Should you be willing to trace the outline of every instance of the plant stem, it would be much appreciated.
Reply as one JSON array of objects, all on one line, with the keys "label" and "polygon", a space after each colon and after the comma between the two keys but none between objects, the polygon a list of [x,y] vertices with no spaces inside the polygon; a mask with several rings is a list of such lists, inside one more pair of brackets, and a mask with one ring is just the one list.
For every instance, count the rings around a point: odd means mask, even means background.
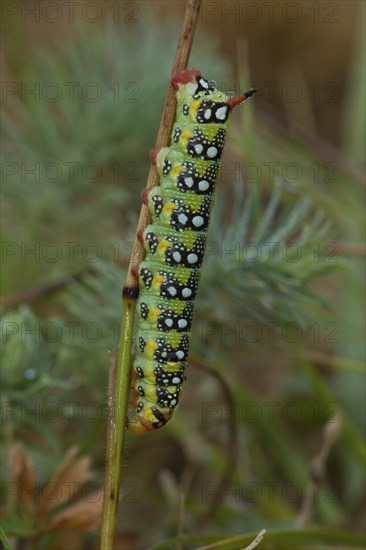
[{"label": "plant stem", "polygon": [[[108,412],[108,426],[106,456],[106,470],[104,484],[104,495],[100,550],[109,550],[113,548],[113,543],[117,510],[118,506],[122,455],[125,431],[125,418],[128,407],[130,380],[131,345],[133,335],[134,299],[125,299],[123,303],[122,327],[119,346],[117,366],[115,366],[117,355],[117,350],[112,354],[109,385]],[[118,396],[113,392],[118,389]]]},{"label": "plant stem", "polygon": [[[114,373],[115,355],[112,359],[108,405],[109,417],[107,432],[106,466],[100,550],[113,550],[113,544],[118,504],[126,420],[129,401],[132,337],[133,333],[135,304],[138,294],[138,282],[133,273],[133,269],[144,257],[144,248],[136,237],[132,253],[123,293],[123,312],[121,326],[119,351],[115,377]],[[187,67],[202,0],[188,0],[186,11],[172,69],[172,74]],[[175,118],[176,103],[174,91],[169,87],[155,147],[164,147],[169,145],[171,132]],[[138,225],[137,232],[147,226],[150,221],[150,215],[147,207],[142,204]],[[151,165],[147,181],[146,190],[158,184],[158,176],[155,166]]]}]

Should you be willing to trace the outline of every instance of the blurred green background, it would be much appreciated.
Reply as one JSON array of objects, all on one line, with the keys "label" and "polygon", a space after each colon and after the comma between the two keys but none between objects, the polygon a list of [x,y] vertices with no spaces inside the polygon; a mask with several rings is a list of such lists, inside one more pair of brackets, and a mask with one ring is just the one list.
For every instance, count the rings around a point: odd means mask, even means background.
[{"label": "blurred green background", "polygon": [[[323,548],[340,543],[360,547],[359,535],[365,528],[365,451],[362,435],[365,429],[364,336],[364,186],[365,112],[364,1],[247,2],[203,2],[190,64],[225,91],[257,86],[259,93],[235,112],[226,146],[195,316],[190,366],[177,413],[165,429],[139,438],[128,436],[116,548],[142,549],[175,536],[188,535],[184,542],[165,547],[184,548],[262,529],[304,529],[302,539],[279,538],[259,548]],[[15,548],[97,548],[104,463],[109,355],[117,343],[121,309],[120,297],[149,166],[149,152],[154,146],[185,5],[184,1],[81,2],[3,2],[2,7],[2,423],[1,458],[3,527]],[[326,529],[324,539],[310,535],[315,527]],[[52,484],[64,487],[60,494],[44,492]],[[338,529],[350,532],[347,541],[335,536]],[[227,548],[243,548],[244,542],[230,541]]]}]

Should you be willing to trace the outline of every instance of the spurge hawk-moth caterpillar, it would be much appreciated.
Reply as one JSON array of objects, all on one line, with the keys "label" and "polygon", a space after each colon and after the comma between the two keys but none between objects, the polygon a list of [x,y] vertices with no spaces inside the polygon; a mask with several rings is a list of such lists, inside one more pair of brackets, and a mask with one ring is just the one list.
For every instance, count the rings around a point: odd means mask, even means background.
[{"label": "spurge hawk-moth caterpillar", "polygon": [[143,198],[151,213],[152,221],[140,236],[146,252],[145,260],[138,266],[139,296],[136,307],[137,325],[136,351],[131,382],[130,406],[127,424],[129,431],[138,434],[164,426],[172,416],[173,410],[177,406],[186,371],[194,304],[206,243],[208,226],[213,202],[215,188],[231,110],[254,93],[254,89],[235,97],[231,97],[218,90],[215,83],[207,80],[196,70],[181,70],[173,76],[171,83],[176,93],[177,106],[170,147],[153,150],[151,157],[156,166],[160,179],[160,184],[144,193]]}]

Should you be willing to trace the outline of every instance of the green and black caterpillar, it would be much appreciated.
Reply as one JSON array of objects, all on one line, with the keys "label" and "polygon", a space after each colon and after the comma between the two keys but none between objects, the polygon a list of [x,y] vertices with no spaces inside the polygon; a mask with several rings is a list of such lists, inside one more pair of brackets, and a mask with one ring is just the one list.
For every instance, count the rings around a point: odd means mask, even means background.
[{"label": "green and black caterpillar", "polygon": [[136,274],[139,280],[139,297],[136,308],[137,326],[136,355],[134,359],[128,423],[129,431],[139,434],[159,428],[167,423],[178,403],[187,364],[194,304],[206,245],[207,233],[215,188],[231,109],[256,92],[253,88],[240,96],[232,97],[220,92],[213,81],[207,81],[197,70],[183,70],[173,76],[171,83],[176,93],[177,107],[170,147],[154,150],[151,155],[160,177],[160,185],[144,193],[143,200],[147,204],[152,217],[152,222],[139,237],[143,242],[146,253],[145,259],[139,266]]}]

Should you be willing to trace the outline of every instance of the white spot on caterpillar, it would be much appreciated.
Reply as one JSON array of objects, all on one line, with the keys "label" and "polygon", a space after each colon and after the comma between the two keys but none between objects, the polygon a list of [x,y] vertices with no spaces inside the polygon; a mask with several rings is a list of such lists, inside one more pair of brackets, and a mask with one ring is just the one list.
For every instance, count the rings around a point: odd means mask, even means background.
[{"label": "white spot on caterpillar", "polygon": [[207,89],[209,86],[207,82],[205,81],[206,80],[200,79],[199,83],[203,88]]},{"label": "white spot on caterpillar", "polygon": [[192,290],[187,287],[183,289],[182,294],[183,297],[186,298],[190,297],[192,294]]},{"label": "white spot on caterpillar", "polygon": [[184,352],[182,350],[178,350],[176,353],[177,358],[181,360],[182,359],[184,358]]},{"label": "white spot on caterpillar", "polygon": [[173,320],[169,318],[165,320],[165,325],[169,327],[171,327],[173,324]]},{"label": "white spot on caterpillar", "polygon": [[177,400],[176,399],[172,399],[170,403],[171,406],[175,406],[177,404]]},{"label": "white spot on caterpillar", "polygon": [[188,217],[184,214],[180,214],[178,217],[179,222],[183,225],[185,225],[188,220]]},{"label": "white spot on caterpillar", "polygon": [[202,216],[195,216],[192,220],[193,225],[196,227],[200,227],[204,224],[204,220]]},{"label": "white spot on caterpillar", "polygon": [[181,260],[181,255],[180,253],[176,251],[176,252],[173,253],[173,258],[175,262],[180,262]]},{"label": "white spot on caterpillar", "polygon": [[211,117],[212,112],[211,109],[206,109],[204,112],[204,118],[207,120],[209,120]]},{"label": "white spot on caterpillar", "polygon": [[196,144],[194,148],[196,153],[198,154],[202,153],[203,149],[203,146],[200,144]]},{"label": "white spot on caterpillar", "polygon": [[192,253],[187,256],[188,263],[193,264],[197,262],[198,260],[198,256],[196,254]]},{"label": "white spot on caterpillar", "polygon": [[206,191],[209,187],[209,183],[205,180],[201,180],[198,185],[200,191]]},{"label": "white spot on caterpillar", "polygon": [[207,151],[207,156],[210,158],[215,158],[217,155],[218,151],[216,147],[209,147]]},{"label": "white spot on caterpillar", "polygon": [[178,377],[173,377],[172,382],[173,385],[179,385],[180,383],[180,378]]},{"label": "white spot on caterpillar", "polygon": [[226,120],[227,108],[228,107],[224,106],[216,110],[216,112],[215,115],[218,120]]},{"label": "white spot on caterpillar", "polygon": [[177,293],[177,289],[176,291],[175,287],[171,286],[167,289],[168,291],[171,296],[175,296]]},{"label": "white spot on caterpillar", "polygon": [[161,355],[162,358],[166,358],[167,356],[167,352],[162,352]]},{"label": "white spot on caterpillar", "polygon": [[185,328],[187,325],[188,324],[186,320],[184,319],[180,319],[178,322],[178,327],[181,328]]},{"label": "white spot on caterpillar", "polygon": [[185,185],[189,188],[191,188],[193,186],[194,182],[193,178],[189,177],[186,177],[184,181]]}]

